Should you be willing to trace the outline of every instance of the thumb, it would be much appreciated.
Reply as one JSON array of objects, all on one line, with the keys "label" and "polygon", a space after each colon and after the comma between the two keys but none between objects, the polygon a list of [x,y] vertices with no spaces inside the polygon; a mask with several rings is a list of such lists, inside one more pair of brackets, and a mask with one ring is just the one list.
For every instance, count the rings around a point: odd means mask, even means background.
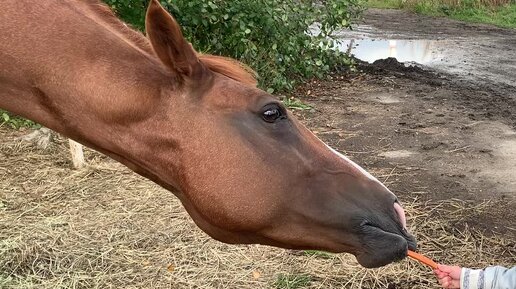
[{"label": "thumb", "polygon": [[438,264],[438,269],[441,271],[446,273],[450,273],[452,270],[453,266],[444,265],[440,264]]},{"label": "thumb", "polygon": [[460,278],[461,271],[461,267],[457,266],[451,266],[439,264],[438,267],[439,270],[446,273],[451,277],[454,279],[456,279]]}]

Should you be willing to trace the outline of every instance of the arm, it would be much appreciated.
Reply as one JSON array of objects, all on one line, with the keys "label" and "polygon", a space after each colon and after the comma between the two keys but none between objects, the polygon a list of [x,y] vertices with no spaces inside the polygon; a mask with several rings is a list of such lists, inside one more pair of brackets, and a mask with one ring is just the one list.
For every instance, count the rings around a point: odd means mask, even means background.
[{"label": "arm", "polygon": [[488,267],[482,270],[475,270],[467,268],[462,268],[458,266],[453,266],[439,265],[438,269],[434,271],[441,285],[445,288],[476,289],[516,289],[516,266],[510,269],[499,266]]},{"label": "arm", "polygon": [[499,266],[494,266],[492,267],[487,267],[484,271],[484,279],[485,289],[516,289],[516,266],[512,268],[506,268]]}]

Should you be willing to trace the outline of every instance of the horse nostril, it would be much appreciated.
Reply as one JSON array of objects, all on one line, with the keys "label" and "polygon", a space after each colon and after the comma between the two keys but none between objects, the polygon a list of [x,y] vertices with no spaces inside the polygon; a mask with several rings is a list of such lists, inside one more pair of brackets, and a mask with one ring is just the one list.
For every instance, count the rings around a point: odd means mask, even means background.
[{"label": "horse nostril", "polygon": [[404,230],[407,230],[407,226],[405,213],[403,209],[398,202],[395,202],[394,205],[394,209],[402,225]]}]

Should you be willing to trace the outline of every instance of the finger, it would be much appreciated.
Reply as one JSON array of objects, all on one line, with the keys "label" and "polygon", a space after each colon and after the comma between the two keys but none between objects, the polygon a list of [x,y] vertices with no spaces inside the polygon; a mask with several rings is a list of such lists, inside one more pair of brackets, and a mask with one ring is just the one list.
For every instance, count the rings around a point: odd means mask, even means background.
[{"label": "finger", "polygon": [[438,264],[438,269],[442,271],[447,273],[451,272],[452,268],[452,266],[442,265],[443,264]]},{"label": "finger", "polygon": [[452,279],[449,277],[445,277],[446,288],[452,288]]},{"label": "finger", "polygon": [[437,277],[438,278],[440,279],[444,277],[449,275],[449,274],[437,269],[433,271],[434,273]]},{"label": "finger", "polygon": [[438,264],[438,269],[446,273],[453,278],[456,279],[460,278],[460,276],[462,268],[458,266],[451,266]]},{"label": "finger", "polygon": [[450,278],[448,277],[444,277],[446,278],[442,278],[438,280],[441,285],[445,286],[445,285],[450,283]]}]

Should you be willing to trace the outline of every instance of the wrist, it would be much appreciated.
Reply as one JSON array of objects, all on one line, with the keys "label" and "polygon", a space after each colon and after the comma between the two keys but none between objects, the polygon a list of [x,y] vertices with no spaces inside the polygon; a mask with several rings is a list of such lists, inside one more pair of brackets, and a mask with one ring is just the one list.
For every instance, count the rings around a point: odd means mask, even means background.
[{"label": "wrist", "polygon": [[463,268],[461,269],[460,280],[460,289],[478,289],[483,287],[484,279],[484,277],[483,270],[475,270],[468,268]]}]

